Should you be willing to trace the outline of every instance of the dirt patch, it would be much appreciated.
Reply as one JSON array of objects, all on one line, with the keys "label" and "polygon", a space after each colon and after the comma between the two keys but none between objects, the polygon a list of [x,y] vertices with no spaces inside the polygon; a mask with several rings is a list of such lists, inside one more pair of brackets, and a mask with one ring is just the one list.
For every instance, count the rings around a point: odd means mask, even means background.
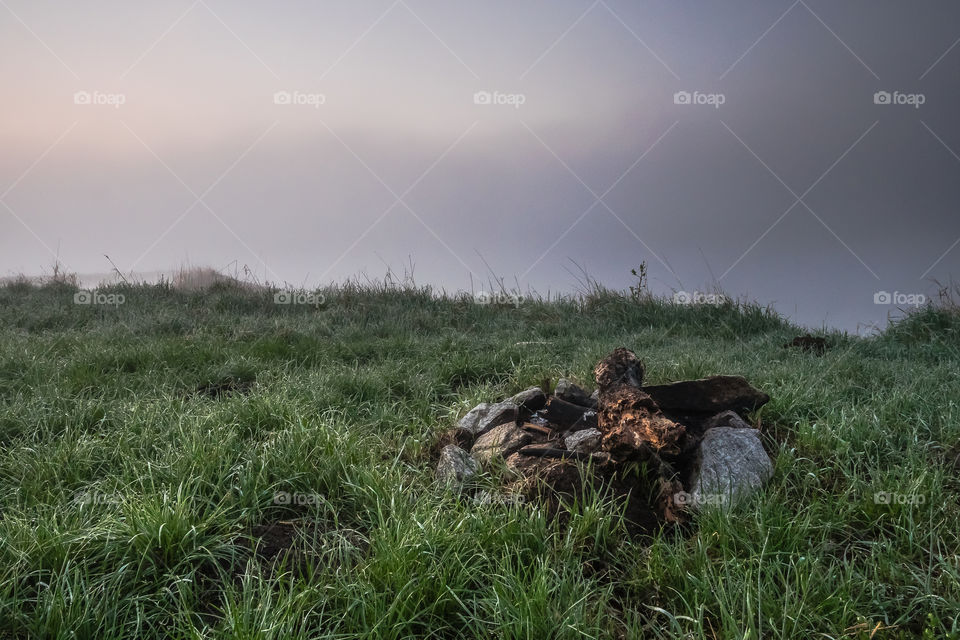
[{"label": "dirt patch", "polygon": [[193,393],[213,399],[220,399],[223,397],[235,394],[240,394],[245,395],[251,393],[255,386],[255,381],[230,377],[215,381],[209,382],[199,385]]},{"label": "dirt patch", "polygon": [[251,529],[250,536],[256,556],[262,560],[273,560],[282,554],[290,551],[293,547],[297,532],[296,525],[291,522],[278,522],[254,525]]},{"label": "dirt patch", "polygon": [[253,525],[248,532],[234,539],[233,544],[237,551],[230,564],[207,563],[197,571],[196,581],[199,592],[203,594],[200,606],[193,612],[203,624],[214,625],[222,618],[224,583],[230,583],[237,589],[242,589],[242,579],[249,559],[254,556],[272,575],[284,571],[291,571],[295,577],[308,577],[312,568],[305,542],[315,537],[318,528],[314,524],[289,521],[279,521]]},{"label": "dirt patch", "polygon": [[945,453],[945,462],[949,468],[956,472],[960,473],[960,442],[947,449]]},{"label": "dirt patch", "polygon": [[802,351],[812,353],[816,355],[822,355],[830,348],[825,338],[821,337],[815,337],[808,334],[803,336],[798,336],[789,342],[783,345],[783,348],[789,348],[798,349]]},{"label": "dirt patch", "polygon": [[280,570],[292,571],[295,576],[306,576],[315,566],[320,557],[324,563],[338,555],[326,553],[337,544],[347,547],[360,554],[366,553],[368,542],[361,532],[351,529],[327,529],[317,522],[305,520],[283,520],[263,523],[252,526],[248,534],[237,539],[236,544],[253,552],[256,558],[267,566],[273,572]]},{"label": "dirt patch", "polygon": [[[797,446],[797,435],[795,429],[779,423],[762,423],[758,422],[757,427],[762,433],[766,434],[773,443],[789,448]],[[771,447],[768,449],[769,453],[775,454],[776,450]]]},{"label": "dirt patch", "polygon": [[640,465],[621,469],[610,463],[591,461],[587,463],[572,459],[557,459],[528,456],[517,452],[507,459],[507,465],[520,476],[504,488],[507,493],[521,495],[528,501],[542,505],[549,517],[556,518],[561,527],[565,525],[569,518],[567,507],[575,501],[582,499],[591,491],[607,492],[623,515],[624,525],[630,536],[648,537],[659,529],[679,521],[675,518],[667,522],[657,504],[652,504],[648,496],[651,491],[659,492],[658,478],[646,472]]},{"label": "dirt patch", "polygon": [[943,448],[936,457],[938,463],[942,464],[948,473],[945,481],[947,485],[960,491],[960,441],[949,447]]}]

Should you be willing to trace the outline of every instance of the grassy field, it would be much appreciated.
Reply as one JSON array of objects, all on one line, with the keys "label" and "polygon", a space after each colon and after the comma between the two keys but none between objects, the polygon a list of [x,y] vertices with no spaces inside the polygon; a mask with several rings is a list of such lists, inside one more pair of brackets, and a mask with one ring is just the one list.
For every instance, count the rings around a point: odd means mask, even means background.
[{"label": "grassy field", "polygon": [[[0,288],[0,633],[19,638],[753,638],[960,638],[960,317],[955,310],[924,310],[873,339],[827,335],[832,348],[823,356],[782,347],[800,331],[756,306],[683,306],[600,291],[576,301],[484,306],[467,299],[438,299],[425,290],[345,287],[327,290],[322,305],[275,305],[272,292],[225,285],[192,294],[164,286],[114,287],[101,293],[124,295],[123,304],[76,304],[70,287],[13,284]],[[439,435],[476,403],[513,394],[546,378],[573,377],[591,389],[595,361],[619,345],[643,357],[651,383],[723,373],[744,375],[773,399],[754,416],[776,458],[776,475],[761,494],[731,511],[707,510],[683,533],[661,533],[652,540],[631,539],[602,492],[573,505],[568,523],[552,522],[536,504],[474,500],[434,484],[431,454]],[[238,393],[198,393],[233,386]],[[496,472],[482,481],[496,491]]]}]

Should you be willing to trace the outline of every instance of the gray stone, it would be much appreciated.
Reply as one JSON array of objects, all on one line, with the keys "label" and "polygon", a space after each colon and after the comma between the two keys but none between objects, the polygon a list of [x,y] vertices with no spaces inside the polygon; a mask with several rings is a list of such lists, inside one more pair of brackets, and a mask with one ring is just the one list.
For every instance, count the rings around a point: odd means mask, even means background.
[{"label": "gray stone", "polygon": [[532,441],[532,436],[512,423],[507,423],[496,427],[478,437],[471,450],[471,454],[476,461],[487,464],[496,458],[504,458],[514,453]]},{"label": "gray stone", "polygon": [[564,443],[567,450],[586,453],[590,453],[598,449],[601,441],[602,435],[599,430],[590,428],[572,433],[565,438]]},{"label": "gray stone", "polygon": [[479,473],[479,465],[468,452],[452,444],[444,447],[441,453],[436,472],[437,478],[445,482],[462,482]]},{"label": "gray stone", "polygon": [[518,406],[509,400],[498,404],[484,403],[478,405],[464,416],[458,423],[459,428],[467,430],[475,436],[480,436],[495,427],[504,423],[511,423],[516,421],[518,413]]},{"label": "gray stone", "polygon": [[539,411],[545,405],[547,400],[546,395],[540,387],[532,387],[517,394],[510,399],[511,402],[531,412]]},{"label": "gray stone", "polygon": [[461,418],[458,422],[457,427],[461,429],[465,429],[473,435],[479,422],[489,414],[491,403],[484,402],[477,405]]},{"label": "gray stone", "polygon": [[757,491],[773,475],[773,466],[763,447],[757,430],[752,428],[715,427],[706,432],[700,444],[697,460],[691,478],[690,502],[696,507],[712,504],[725,506],[733,504]]},{"label": "gray stone", "polygon": [[720,427],[727,427],[739,429],[749,429],[753,428],[750,424],[745,421],[741,416],[732,410],[728,410],[715,415],[704,423],[704,430]]},{"label": "gray stone", "polygon": [[591,454],[591,460],[592,464],[600,466],[606,465],[610,463],[612,459],[611,455],[607,452],[603,451],[597,451]]},{"label": "gray stone", "polygon": [[554,390],[554,395],[568,402],[581,406],[589,407],[595,409],[597,408],[597,402],[583,389],[566,378],[560,378]]}]

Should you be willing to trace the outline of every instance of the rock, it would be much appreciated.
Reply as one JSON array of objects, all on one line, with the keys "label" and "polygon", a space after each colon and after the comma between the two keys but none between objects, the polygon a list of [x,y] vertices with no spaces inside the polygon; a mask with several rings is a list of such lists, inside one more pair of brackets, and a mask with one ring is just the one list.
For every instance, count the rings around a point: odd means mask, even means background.
[{"label": "rock", "polygon": [[620,385],[626,385],[639,388],[642,384],[644,373],[644,366],[634,353],[626,348],[620,347],[599,362],[594,371],[600,395],[607,389]]},{"label": "rock", "polygon": [[760,489],[773,473],[773,466],[763,447],[757,430],[752,428],[715,427],[705,433],[691,477],[690,501],[694,507],[710,504],[731,505]]},{"label": "rock", "polygon": [[459,422],[457,426],[470,432],[475,436],[479,436],[502,424],[516,421],[518,413],[518,406],[510,401],[493,404],[489,403],[481,403],[465,415]]},{"label": "rock", "polygon": [[540,387],[532,387],[517,394],[510,399],[509,401],[530,412],[535,412],[543,408],[547,401],[546,395]]},{"label": "rock", "polygon": [[599,448],[602,435],[599,430],[590,428],[572,433],[565,438],[564,443],[567,450],[587,453],[591,453]]},{"label": "rock", "polygon": [[512,423],[507,423],[496,427],[478,437],[470,453],[477,462],[488,463],[497,458],[506,458],[531,442],[532,436]]},{"label": "rock", "polygon": [[479,473],[479,465],[468,452],[453,444],[444,447],[441,452],[436,472],[437,479],[446,482],[462,482]]},{"label": "rock", "polygon": [[592,463],[596,466],[603,466],[608,465],[611,461],[611,457],[609,453],[602,451],[595,451],[591,456]]},{"label": "rock", "polygon": [[663,411],[683,411],[709,413],[714,414],[729,410],[740,412],[752,411],[769,402],[768,395],[754,388],[742,376],[714,376],[703,379],[677,382],[661,385],[647,386],[642,388]]},{"label": "rock", "polygon": [[484,402],[479,404],[472,409],[458,421],[457,428],[462,429],[474,434],[479,427],[480,421],[487,417],[493,404]]},{"label": "rock", "polygon": [[590,399],[593,404],[594,402],[594,406],[597,406],[599,401],[599,389],[595,389],[590,396]]},{"label": "rock", "polygon": [[568,402],[593,409],[597,409],[597,404],[586,391],[569,380],[565,378],[561,378],[558,382],[554,391],[554,395]]},{"label": "rock", "polygon": [[712,417],[705,422],[703,427],[704,431],[718,427],[728,427],[740,429],[749,429],[753,428],[750,424],[745,421],[740,415],[733,411],[725,411]]},{"label": "rock", "polygon": [[612,454],[615,459],[631,459],[635,453],[646,446],[659,453],[675,455],[680,453],[681,441],[685,434],[684,426],[672,421],[661,414],[652,399],[640,389],[626,385],[618,385],[611,391],[602,390],[600,398],[600,408],[598,418],[599,429],[603,434],[603,448]]}]

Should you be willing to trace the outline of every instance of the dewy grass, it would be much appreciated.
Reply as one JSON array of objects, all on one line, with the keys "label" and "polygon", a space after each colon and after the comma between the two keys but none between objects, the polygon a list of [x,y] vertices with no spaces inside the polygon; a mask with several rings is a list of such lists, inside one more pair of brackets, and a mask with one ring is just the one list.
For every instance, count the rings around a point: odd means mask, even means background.
[{"label": "dewy grass", "polygon": [[[221,284],[192,293],[164,285],[121,286],[102,291],[124,296],[122,305],[74,304],[74,288],[60,282],[41,287],[15,283],[0,289],[0,633],[19,638],[458,638],[659,638],[958,637],[960,633],[960,403],[960,321],[954,307],[924,309],[872,339],[826,334],[830,349],[822,356],[782,346],[801,332],[763,308],[740,304],[684,306],[596,289],[576,299],[483,305],[420,288],[348,285],[325,290],[320,305],[275,304],[272,289]],[[761,493],[732,511],[705,510],[684,533],[630,538],[614,503],[601,489],[587,493],[558,521],[539,506],[498,494],[497,469],[478,481],[492,499],[478,500],[434,484],[431,456],[439,434],[474,405],[565,375],[591,386],[594,362],[621,344],[643,356],[652,383],[724,373],[743,375],[773,398],[754,418],[776,458],[776,475]],[[221,384],[225,393],[197,392]]]}]

